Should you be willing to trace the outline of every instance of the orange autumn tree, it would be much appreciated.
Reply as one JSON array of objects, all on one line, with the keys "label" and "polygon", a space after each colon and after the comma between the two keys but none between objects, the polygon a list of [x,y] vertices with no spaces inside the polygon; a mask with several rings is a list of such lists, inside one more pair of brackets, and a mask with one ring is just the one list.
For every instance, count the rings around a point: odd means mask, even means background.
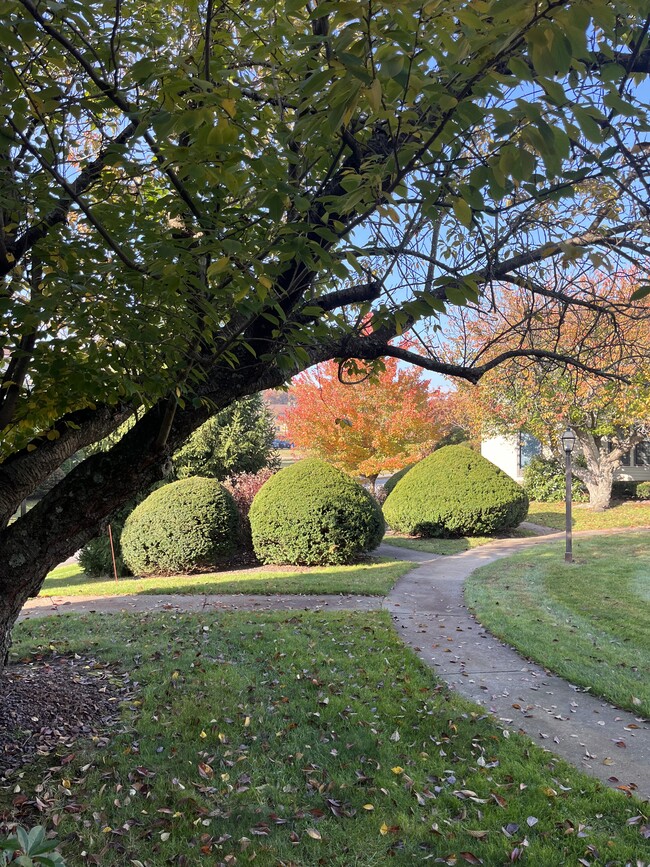
[{"label": "orange autumn tree", "polygon": [[[512,350],[513,358],[486,374],[477,386],[462,384],[449,400],[452,417],[475,436],[526,432],[536,437],[553,453],[560,457],[559,436],[567,424],[574,432],[586,466],[574,461],[574,474],[586,484],[592,509],[601,510],[609,507],[614,476],[625,454],[638,443],[650,438],[650,300],[639,287],[635,270],[611,275],[593,273],[578,280],[581,304],[571,308],[562,300],[563,290],[556,286],[538,287],[539,292],[528,298],[524,291],[501,291],[498,306],[484,319],[465,317],[447,348],[451,355],[471,356],[484,363],[497,354]],[[548,357],[549,353],[561,354],[571,351],[579,364],[572,367]],[[606,298],[612,309],[620,309],[622,315],[615,320],[596,305]],[[524,357],[517,354],[524,349],[545,351],[546,358]]]},{"label": "orange autumn tree", "polygon": [[428,454],[446,430],[446,400],[444,392],[430,389],[419,368],[401,366],[396,359],[387,358],[381,371],[354,384],[341,380],[351,377],[347,372],[339,379],[339,364],[334,361],[325,362],[295,378],[290,389],[291,406],[284,415],[290,439],[298,446],[351,474],[367,479],[373,488],[379,473],[396,471]]}]

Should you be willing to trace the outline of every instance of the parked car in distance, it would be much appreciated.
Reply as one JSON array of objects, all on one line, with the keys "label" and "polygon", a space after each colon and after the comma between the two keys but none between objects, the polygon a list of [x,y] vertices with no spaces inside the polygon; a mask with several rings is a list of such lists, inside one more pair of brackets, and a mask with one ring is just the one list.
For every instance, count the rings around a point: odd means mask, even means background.
[{"label": "parked car in distance", "polygon": [[276,439],[272,443],[273,448],[280,449],[286,449],[293,448],[294,444],[286,440]]}]

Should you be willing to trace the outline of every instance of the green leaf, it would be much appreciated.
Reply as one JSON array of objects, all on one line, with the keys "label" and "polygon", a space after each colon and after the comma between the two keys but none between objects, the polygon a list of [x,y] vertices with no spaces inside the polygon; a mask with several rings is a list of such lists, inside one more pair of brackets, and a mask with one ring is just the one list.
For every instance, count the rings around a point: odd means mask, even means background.
[{"label": "green leaf", "polygon": [[599,144],[603,142],[603,133],[601,128],[592,115],[587,110],[575,104],[572,108],[574,116],[586,138],[593,143]]},{"label": "green leaf", "polygon": [[460,198],[455,198],[452,202],[452,206],[454,214],[460,223],[467,228],[472,227],[473,217],[472,209],[466,201]]}]

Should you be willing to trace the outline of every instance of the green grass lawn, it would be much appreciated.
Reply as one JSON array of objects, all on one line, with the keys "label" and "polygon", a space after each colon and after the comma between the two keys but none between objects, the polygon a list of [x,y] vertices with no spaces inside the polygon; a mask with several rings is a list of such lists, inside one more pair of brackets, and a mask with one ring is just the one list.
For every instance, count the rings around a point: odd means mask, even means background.
[{"label": "green grass lawn", "polygon": [[[586,504],[573,504],[572,515],[574,529],[581,530],[645,527],[650,527],[650,501],[630,501],[618,503],[603,512],[592,512]],[[531,522],[561,530],[565,529],[565,503],[549,503],[531,502],[527,519]]]},{"label": "green grass lawn", "polygon": [[[505,865],[519,859],[531,865],[575,864],[597,850],[610,865],[635,864],[646,846],[638,823],[626,824],[642,806],[580,773],[515,732],[505,732],[479,708],[435,685],[432,674],[400,643],[386,612],[329,614],[239,613],[189,615],[69,616],[20,624],[16,631],[13,653],[23,659],[55,649],[108,660],[128,671],[140,686],[139,705],[126,708],[127,731],[105,748],[62,747],[60,758],[49,756],[25,773],[19,784],[22,796],[39,802],[33,819],[48,826],[58,816],[58,834],[69,865],[202,865],[235,864],[356,867],[425,863]],[[11,815],[16,789],[0,791],[0,812]]]},{"label": "green grass lawn", "polygon": [[483,625],[528,656],[575,684],[582,686],[622,707],[650,717],[650,615],[650,534],[622,534],[617,536],[575,540],[574,546],[575,564],[563,562],[563,545],[559,543],[538,545],[524,552],[481,568],[471,575],[465,589],[466,601]]},{"label": "green grass lawn", "polygon": [[58,567],[47,576],[39,595],[44,596],[56,595],[75,596],[86,595],[105,596],[129,594],[222,594],[246,593],[253,594],[293,593],[298,594],[329,594],[386,595],[398,579],[414,566],[410,563],[379,558],[375,561],[349,566],[316,567],[300,569],[287,567],[287,571],[268,571],[254,570],[159,577],[110,579],[88,577],[77,564]]},{"label": "green grass lawn", "polygon": [[422,538],[396,534],[387,534],[384,538],[384,543],[401,547],[439,555],[452,555],[481,546],[502,538],[521,538],[535,536],[534,532],[523,529],[515,529],[509,533],[492,536],[484,536],[451,538]]}]

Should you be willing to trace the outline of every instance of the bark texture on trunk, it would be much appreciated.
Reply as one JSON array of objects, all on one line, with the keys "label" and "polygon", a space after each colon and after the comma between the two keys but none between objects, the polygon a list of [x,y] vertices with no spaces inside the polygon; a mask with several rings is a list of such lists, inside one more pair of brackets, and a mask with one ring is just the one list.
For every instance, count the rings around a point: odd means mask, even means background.
[{"label": "bark texture on trunk", "polygon": [[11,631],[16,620],[25,601],[20,592],[0,596],[0,677],[8,659],[9,650],[11,643]]},{"label": "bark texture on trunk", "polygon": [[601,474],[592,481],[584,480],[589,493],[589,505],[592,511],[603,511],[609,508],[611,501],[613,478],[613,470],[606,467],[601,469]]}]

